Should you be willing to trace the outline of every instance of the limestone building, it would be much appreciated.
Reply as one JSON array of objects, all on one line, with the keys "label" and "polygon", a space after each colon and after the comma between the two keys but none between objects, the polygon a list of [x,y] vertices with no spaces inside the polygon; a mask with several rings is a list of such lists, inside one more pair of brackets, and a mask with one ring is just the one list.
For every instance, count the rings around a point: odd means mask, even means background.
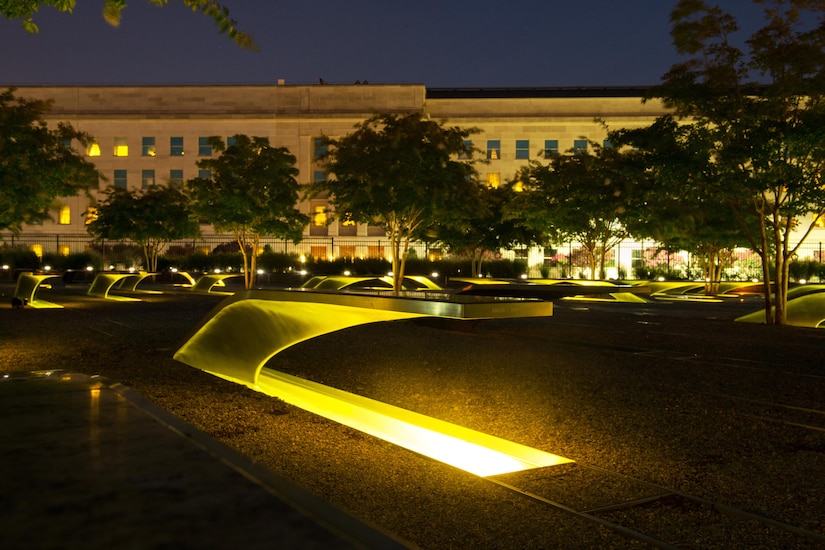
[{"label": "limestone building", "polygon": [[[352,131],[356,124],[378,112],[417,113],[461,127],[477,127],[482,131],[472,137],[475,146],[483,151],[490,163],[478,166],[480,174],[491,186],[513,177],[518,168],[532,159],[541,159],[545,150],[565,151],[587,146],[587,140],[601,142],[606,133],[598,118],[613,128],[646,126],[666,109],[657,101],[641,103],[642,88],[428,89],[423,85],[278,85],[242,86],[67,86],[19,87],[15,93],[20,97],[53,101],[49,122],[65,121],[95,137],[97,143],[83,152],[97,167],[101,176],[98,193],[110,185],[135,189],[198,177],[197,160],[213,154],[205,139],[216,134],[225,138],[238,134],[268,137],[273,146],[286,147],[298,158],[299,182],[308,184],[324,175],[314,160],[319,136],[339,137]],[[327,225],[324,214],[325,200],[302,203],[299,208],[313,218],[297,251],[327,257],[383,255],[382,232],[379,227],[345,225],[337,221]],[[86,196],[63,197],[52,221],[24,227],[19,239],[43,251],[66,253],[82,250],[89,239],[85,229],[89,204]],[[211,226],[202,227],[205,238],[215,235]]]}]

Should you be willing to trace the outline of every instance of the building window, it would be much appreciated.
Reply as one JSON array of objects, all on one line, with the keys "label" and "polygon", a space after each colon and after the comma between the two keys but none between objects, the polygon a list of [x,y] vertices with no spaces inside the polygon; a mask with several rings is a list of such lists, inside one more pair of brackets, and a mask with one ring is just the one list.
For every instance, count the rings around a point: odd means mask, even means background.
[{"label": "building window", "polygon": [[156,156],[155,139],[154,137],[142,137],[142,151],[141,155],[144,156],[152,157]]},{"label": "building window", "polygon": [[70,225],[71,221],[71,208],[67,205],[62,205],[59,211],[58,222],[59,225]]},{"label": "building window", "polygon": [[211,170],[207,169],[199,169],[198,172],[198,178],[203,179],[211,179]]},{"label": "building window", "polygon": [[313,138],[313,161],[316,161],[328,152],[328,147],[323,138]]},{"label": "building window", "polygon": [[339,247],[339,252],[338,256],[341,258],[347,258],[352,259],[356,257],[356,247],[353,245],[343,245]]},{"label": "building window", "polygon": [[496,172],[494,173],[487,173],[486,183],[488,188],[498,188],[500,185],[500,173]]},{"label": "building window", "polygon": [[603,142],[603,148],[606,149],[611,149],[613,148],[613,144],[610,139],[605,139]]},{"label": "building window", "polygon": [[93,141],[87,146],[86,155],[90,157],[100,157],[100,147],[98,141]]},{"label": "building window", "polygon": [[183,169],[172,169],[170,171],[169,182],[170,186],[176,187],[180,186],[183,182]]},{"label": "building window", "polygon": [[70,139],[63,139],[65,140],[61,140],[61,142],[62,146],[68,149],[72,149],[72,140]]},{"label": "building window", "polygon": [[170,137],[170,156],[184,156],[184,137]]},{"label": "building window", "polygon": [[128,157],[128,146],[126,137],[114,137],[114,157]]},{"label": "building window", "polygon": [[496,160],[501,158],[500,140],[487,140],[487,159]]},{"label": "building window", "polygon": [[213,152],[212,146],[209,143],[209,137],[198,137],[198,156],[211,156]]},{"label": "building window", "polygon": [[236,138],[233,136],[227,138],[226,145],[227,148],[230,147],[234,146],[236,143]]},{"label": "building window", "polygon": [[114,180],[113,182],[115,187],[125,189],[127,188],[127,170],[114,170]]},{"label": "building window", "polygon": [[529,140],[516,140],[515,145],[515,159],[529,159]]},{"label": "building window", "polygon": [[587,153],[588,149],[588,141],[585,139],[574,140],[573,150],[574,154],[582,154]]},{"label": "building window", "polygon": [[70,246],[68,245],[59,245],[58,249],[58,253],[62,256],[68,256],[70,253]]},{"label": "building window", "polygon": [[155,184],[155,170],[144,169],[146,170],[142,170],[141,183],[142,181],[142,188],[145,189]]},{"label": "building window", "polygon": [[460,152],[458,155],[458,159],[467,159],[471,158],[471,153],[473,148],[473,144],[472,140],[464,140],[463,143],[465,151]]},{"label": "building window", "polygon": [[553,157],[552,156],[558,153],[558,140],[545,140],[544,150],[543,151],[545,160]]},{"label": "building window", "polygon": [[313,258],[323,260],[327,259],[327,246],[315,245],[310,247],[310,254]]}]

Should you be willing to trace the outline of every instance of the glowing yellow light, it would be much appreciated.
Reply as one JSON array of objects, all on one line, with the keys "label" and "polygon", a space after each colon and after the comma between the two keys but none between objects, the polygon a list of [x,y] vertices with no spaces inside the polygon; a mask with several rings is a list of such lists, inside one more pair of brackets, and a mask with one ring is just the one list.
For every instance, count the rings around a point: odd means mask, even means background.
[{"label": "glowing yellow light", "polygon": [[64,205],[60,207],[58,218],[58,223],[61,225],[69,225],[71,222],[71,209],[69,205]]},{"label": "glowing yellow light", "polygon": [[306,410],[479,476],[488,476],[573,462],[569,459],[387,404],[276,371],[265,368],[260,372],[256,389]]},{"label": "glowing yellow light", "polygon": [[100,147],[98,143],[94,142],[88,146],[87,151],[87,156],[92,157],[99,157],[100,155]]}]

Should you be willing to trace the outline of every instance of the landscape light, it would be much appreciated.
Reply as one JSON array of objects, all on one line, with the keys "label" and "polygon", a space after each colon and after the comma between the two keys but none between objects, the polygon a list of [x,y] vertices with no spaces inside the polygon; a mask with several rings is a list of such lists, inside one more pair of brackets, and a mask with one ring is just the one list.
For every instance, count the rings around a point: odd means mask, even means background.
[{"label": "landscape light", "polygon": [[411,411],[264,367],[259,375],[255,389],[305,410],[482,477],[490,476],[574,462],[573,460],[493,436]]}]

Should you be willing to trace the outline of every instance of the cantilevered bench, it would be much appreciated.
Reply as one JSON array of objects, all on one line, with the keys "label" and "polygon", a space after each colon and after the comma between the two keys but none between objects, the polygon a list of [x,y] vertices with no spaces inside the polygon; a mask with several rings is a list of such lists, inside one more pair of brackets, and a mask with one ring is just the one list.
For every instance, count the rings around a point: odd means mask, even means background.
[{"label": "cantilevered bench", "polygon": [[101,272],[97,273],[89,288],[88,295],[106,299],[125,301],[134,301],[138,299],[129,297],[109,295],[112,288],[119,284],[121,289],[127,291],[135,292],[138,284],[147,278],[157,274],[155,273],[142,272],[132,273],[123,273]]},{"label": "cantilevered bench", "polygon": [[243,276],[242,274],[232,273],[233,274],[221,273],[219,274],[204,274],[195,282],[191,289],[194,292],[211,293],[216,286],[222,287],[225,286],[225,280],[231,278]]},{"label": "cantilevered bench", "polygon": [[255,387],[260,372],[266,362],[277,353],[302,341],[346,328],[368,323],[426,317],[471,319],[552,316],[552,302],[537,299],[460,296],[443,293],[420,294],[420,298],[398,297],[388,293],[365,294],[315,291],[297,289],[278,291],[240,291],[223,301],[202,323],[192,336],[174,355],[175,360],[235,382]]},{"label": "cantilevered bench", "polygon": [[54,278],[59,278],[61,275],[51,274],[47,274],[37,275],[23,272],[19,275],[13,296],[25,302],[29,306],[35,308],[62,308],[63,306],[46,301],[37,299],[37,294],[45,281]]}]

